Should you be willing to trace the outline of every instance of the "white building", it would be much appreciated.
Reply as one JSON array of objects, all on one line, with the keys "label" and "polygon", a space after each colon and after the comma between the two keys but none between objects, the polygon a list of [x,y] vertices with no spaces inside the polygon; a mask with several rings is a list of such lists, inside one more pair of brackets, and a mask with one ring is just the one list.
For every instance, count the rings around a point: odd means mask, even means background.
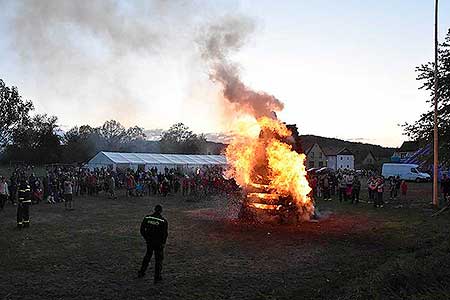
[{"label": "white building", "polygon": [[327,153],[327,167],[328,167],[335,170],[344,169],[354,170],[354,156],[352,152],[346,148],[344,148],[335,153]]},{"label": "white building", "polygon": [[227,162],[225,156],[221,155],[195,155],[173,154],[138,153],[108,152],[101,151],[86,164],[90,169],[106,167],[116,170],[117,168],[124,169],[130,168],[135,170],[139,168],[146,170],[155,167],[160,171],[162,171],[166,168],[173,168],[185,171],[192,171],[200,167],[208,165],[215,165],[226,166]]}]

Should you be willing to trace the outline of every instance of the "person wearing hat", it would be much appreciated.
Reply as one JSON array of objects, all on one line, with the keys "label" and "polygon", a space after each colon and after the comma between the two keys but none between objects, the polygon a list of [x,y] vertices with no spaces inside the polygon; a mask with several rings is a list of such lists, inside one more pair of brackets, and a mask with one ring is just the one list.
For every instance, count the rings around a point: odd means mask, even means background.
[{"label": "person wearing hat", "polygon": [[141,234],[145,240],[147,245],[147,250],[142,262],[142,266],[138,273],[139,278],[145,277],[144,276],[154,251],[155,255],[155,263],[154,282],[156,283],[162,280],[161,273],[162,269],[163,255],[164,248],[168,235],[168,223],[166,219],[162,217],[162,206],[158,204],[155,206],[153,214],[145,216],[141,224],[140,231]]},{"label": "person wearing hat", "polygon": [[20,230],[22,227],[26,228],[30,226],[30,223],[29,208],[31,204],[31,190],[29,185],[25,178],[22,178],[19,185],[18,194],[17,218],[17,226]]}]

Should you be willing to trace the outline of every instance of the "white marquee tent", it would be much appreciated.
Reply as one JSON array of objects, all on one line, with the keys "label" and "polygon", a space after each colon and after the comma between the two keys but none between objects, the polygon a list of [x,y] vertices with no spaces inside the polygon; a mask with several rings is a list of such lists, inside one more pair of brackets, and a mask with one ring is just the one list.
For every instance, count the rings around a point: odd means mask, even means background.
[{"label": "white marquee tent", "polygon": [[174,168],[186,170],[192,170],[207,165],[218,165],[225,166],[227,163],[225,156],[221,155],[195,155],[173,154],[138,153],[106,152],[101,151],[86,164],[91,169],[105,167],[109,167],[114,169],[119,168],[124,169],[128,168],[135,169],[141,168],[146,170],[155,167],[160,171],[164,170],[165,167],[170,168]]}]

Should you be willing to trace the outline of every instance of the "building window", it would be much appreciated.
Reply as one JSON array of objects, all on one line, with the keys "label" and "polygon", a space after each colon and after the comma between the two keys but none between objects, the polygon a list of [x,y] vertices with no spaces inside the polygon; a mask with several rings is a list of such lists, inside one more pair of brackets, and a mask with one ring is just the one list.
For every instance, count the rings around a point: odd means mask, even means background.
[{"label": "building window", "polygon": [[323,167],[323,162],[321,161],[319,161],[319,167]]},{"label": "building window", "polygon": [[314,167],[314,161],[310,161],[309,163],[309,167],[312,168]]},{"label": "building window", "polygon": [[340,160],[343,160],[343,157],[340,157]]}]

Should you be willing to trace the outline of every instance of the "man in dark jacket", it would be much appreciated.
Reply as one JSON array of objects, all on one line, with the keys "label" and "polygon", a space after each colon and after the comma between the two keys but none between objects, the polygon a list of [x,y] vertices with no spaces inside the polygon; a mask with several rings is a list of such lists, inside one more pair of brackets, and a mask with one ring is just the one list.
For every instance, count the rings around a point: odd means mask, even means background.
[{"label": "man in dark jacket", "polygon": [[353,179],[352,194],[352,204],[354,203],[358,204],[359,202],[360,191],[361,187],[361,183],[357,175],[355,175]]},{"label": "man in dark jacket", "polygon": [[162,209],[161,205],[156,205],[153,214],[145,216],[141,224],[140,233],[144,238],[146,242],[147,246],[147,251],[143,259],[141,268],[138,274],[138,278],[144,277],[147,268],[154,251],[155,254],[155,268],[154,281],[155,283],[162,280],[161,273],[162,269],[163,255],[164,246],[166,242],[168,235],[168,224],[167,220],[162,217]]}]

